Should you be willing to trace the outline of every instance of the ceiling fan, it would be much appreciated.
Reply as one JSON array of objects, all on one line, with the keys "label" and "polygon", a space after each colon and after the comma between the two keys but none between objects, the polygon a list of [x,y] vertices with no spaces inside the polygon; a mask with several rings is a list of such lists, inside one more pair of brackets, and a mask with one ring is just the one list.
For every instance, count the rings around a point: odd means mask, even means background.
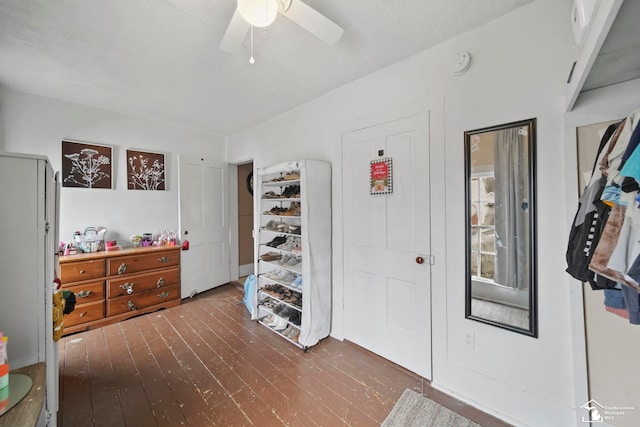
[{"label": "ceiling fan", "polygon": [[296,23],[327,44],[335,44],[343,34],[343,29],[332,21],[300,0],[238,0],[238,4],[219,47],[221,50],[232,53],[237,51],[241,48],[247,34],[252,26],[257,27],[265,27],[273,23],[278,12]]}]

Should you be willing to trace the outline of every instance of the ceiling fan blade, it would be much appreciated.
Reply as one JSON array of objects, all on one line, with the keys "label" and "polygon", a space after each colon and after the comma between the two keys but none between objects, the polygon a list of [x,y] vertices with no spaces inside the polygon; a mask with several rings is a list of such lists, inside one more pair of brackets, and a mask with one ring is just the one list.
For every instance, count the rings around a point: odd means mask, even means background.
[{"label": "ceiling fan blade", "polygon": [[250,25],[241,15],[238,8],[236,8],[228,27],[220,44],[219,48],[223,51],[231,53],[238,51],[242,46],[247,34],[250,29]]},{"label": "ceiling fan blade", "polygon": [[285,10],[281,10],[282,14],[302,27],[314,35],[321,40],[328,44],[335,44],[340,38],[344,31],[342,28],[317,11],[306,4],[299,0],[291,0],[290,6]]}]

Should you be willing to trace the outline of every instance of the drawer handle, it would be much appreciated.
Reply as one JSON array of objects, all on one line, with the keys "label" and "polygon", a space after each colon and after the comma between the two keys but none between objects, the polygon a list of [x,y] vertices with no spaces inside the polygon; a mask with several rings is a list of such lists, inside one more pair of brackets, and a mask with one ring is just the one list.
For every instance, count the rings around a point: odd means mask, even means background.
[{"label": "drawer handle", "polygon": [[126,272],[127,268],[127,267],[126,263],[123,263],[119,266],[118,271],[118,275],[124,274]]},{"label": "drawer handle", "polygon": [[165,279],[162,277],[160,277],[157,282],[156,288],[161,288],[165,283]]},{"label": "drawer handle", "polygon": [[129,310],[132,311],[138,310],[134,302],[130,300],[127,305]]},{"label": "drawer handle", "polygon": [[167,298],[170,294],[170,292],[169,291],[165,291],[157,295],[160,298]]},{"label": "drawer handle", "polygon": [[80,313],[79,317],[81,317],[81,318],[87,315],[89,313],[85,312],[81,312],[83,313]]},{"label": "drawer handle", "polygon": [[120,286],[121,289],[126,290],[127,294],[129,294],[129,295],[133,293],[133,289],[134,283],[130,283],[128,282],[121,285]]},{"label": "drawer handle", "polygon": [[170,259],[170,257],[164,256],[162,257],[157,259],[157,261],[161,263],[165,263],[169,261]]},{"label": "drawer handle", "polygon": [[77,293],[79,294],[75,295],[79,298],[86,298],[92,295],[94,293],[90,290],[83,290]]},{"label": "drawer handle", "polygon": [[87,271],[83,270],[80,270],[79,273],[81,274],[83,274]]}]

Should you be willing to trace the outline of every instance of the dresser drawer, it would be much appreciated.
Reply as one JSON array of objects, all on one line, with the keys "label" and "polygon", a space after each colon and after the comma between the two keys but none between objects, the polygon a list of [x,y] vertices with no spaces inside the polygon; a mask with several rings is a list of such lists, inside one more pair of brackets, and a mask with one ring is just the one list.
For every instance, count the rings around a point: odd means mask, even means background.
[{"label": "dresser drawer", "polygon": [[64,289],[72,291],[75,295],[76,299],[76,304],[82,304],[105,299],[104,281],[100,281],[98,282],[91,282],[80,285],[72,286],[63,286]]},{"label": "dresser drawer", "polygon": [[107,281],[108,296],[111,298],[137,294],[145,291],[178,285],[180,281],[180,268],[176,267],[171,269],[155,271],[151,273],[143,273],[132,275],[127,275],[125,278],[111,279]]},{"label": "dresser drawer", "polygon": [[105,317],[104,308],[104,300],[83,304],[76,305],[75,310],[71,313],[64,316],[64,326],[69,327],[88,322],[101,319]]},{"label": "dresser drawer", "polygon": [[105,276],[105,263],[104,259],[95,259],[93,260],[89,260],[73,262],[63,263],[60,264],[61,275],[60,279],[63,285],[79,281],[101,278]]},{"label": "dresser drawer", "polygon": [[123,313],[131,312],[151,306],[175,300],[180,298],[180,286],[170,286],[170,287],[155,289],[140,293],[135,293],[130,295],[114,298],[107,300],[107,310],[108,316],[112,316]]},{"label": "dresser drawer", "polygon": [[114,276],[135,273],[143,271],[180,265],[180,250],[170,250],[168,251],[163,251],[111,258],[107,260],[108,267],[107,270],[109,276]]}]

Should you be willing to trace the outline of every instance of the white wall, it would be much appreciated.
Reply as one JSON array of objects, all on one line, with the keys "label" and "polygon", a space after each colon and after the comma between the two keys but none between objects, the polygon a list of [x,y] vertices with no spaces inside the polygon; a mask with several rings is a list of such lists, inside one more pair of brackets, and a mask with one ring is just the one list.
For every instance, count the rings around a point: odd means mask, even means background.
[{"label": "white wall", "polygon": [[[431,172],[447,184],[434,189],[445,194],[445,213],[434,217],[439,228],[446,230],[446,237],[432,242],[436,263],[433,269],[433,384],[510,422],[521,425],[573,425],[576,415],[574,384],[572,328],[569,305],[569,278],[564,271],[564,242],[569,231],[564,220],[567,210],[562,197],[564,189],[563,126],[564,85],[572,63],[574,50],[571,44],[570,13],[571,1],[539,0],[494,22],[378,72],[348,84],[276,118],[228,137],[228,160],[232,162],[253,157],[256,167],[303,157],[325,159],[333,162],[334,252],[334,308],[332,335],[342,338],[342,269],[341,214],[342,210],[340,132],[368,117],[443,94],[445,109],[445,141],[433,150],[444,152],[442,166],[433,168]],[[537,145],[539,338],[535,339],[464,319],[464,192],[463,131],[533,117],[538,119]],[[448,58],[456,51],[470,51],[474,63],[467,73],[459,77],[448,75],[446,65]],[[463,346],[463,330],[475,332],[475,349]]]},{"label": "white wall", "polygon": [[[101,110],[19,92],[0,87],[0,148],[5,151],[47,155],[55,171],[59,171],[61,166],[61,140],[66,139],[113,146],[113,190],[70,188],[61,188],[60,226],[60,240],[71,240],[73,232],[91,226],[101,225],[108,228],[107,238],[129,244],[128,237],[133,233],[156,232],[162,229],[178,229],[178,155],[198,156],[216,160],[224,160],[224,137],[188,128]],[[166,191],[129,191],[127,185],[125,157],[127,148],[146,150],[165,153],[167,181]]]}]

